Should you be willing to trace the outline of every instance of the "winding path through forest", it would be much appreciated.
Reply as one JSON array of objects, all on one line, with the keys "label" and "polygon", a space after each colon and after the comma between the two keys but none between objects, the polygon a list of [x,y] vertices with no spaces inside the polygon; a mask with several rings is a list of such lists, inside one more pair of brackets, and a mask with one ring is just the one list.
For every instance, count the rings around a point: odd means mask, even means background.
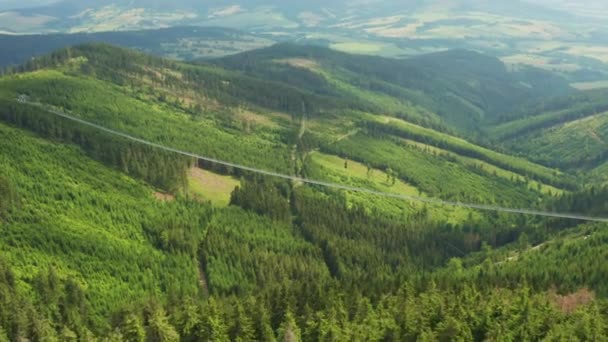
[{"label": "winding path through forest", "polygon": [[299,129],[298,139],[300,139],[300,141],[306,132],[307,126],[307,116],[304,114],[302,117],[300,125],[300,131]]}]

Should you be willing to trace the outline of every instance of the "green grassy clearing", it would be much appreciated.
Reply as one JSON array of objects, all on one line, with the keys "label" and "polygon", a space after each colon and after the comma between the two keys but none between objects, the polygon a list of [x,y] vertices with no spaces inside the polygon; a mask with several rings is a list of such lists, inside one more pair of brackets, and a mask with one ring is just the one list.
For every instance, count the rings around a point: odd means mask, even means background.
[{"label": "green grassy clearing", "polygon": [[189,171],[188,178],[188,193],[202,200],[211,202],[214,206],[225,207],[229,205],[231,194],[234,189],[241,183],[230,176],[224,176],[199,168],[193,168]]},{"label": "green grassy clearing", "polygon": [[[371,168],[372,172],[368,174],[368,168],[364,165],[355,161],[341,158],[336,156],[316,152],[311,154],[312,161],[319,164],[324,167],[332,173],[341,177],[351,178],[355,182],[365,180],[373,184],[374,188],[381,191],[398,193],[407,195],[418,196],[422,195],[421,190],[398,179],[393,186],[389,180],[388,182],[386,172]],[[345,163],[346,161],[347,167],[345,168]]]},{"label": "green grassy clearing", "polygon": [[394,56],[402,54],[403,50],[399,49],[393,44],[384,43],[378,42],[356,42],[352,41],[350,42],[340,42],[331,44],[330,47],[333,49],[344,52],[358,54],[372,54],[384,56]]},{"label": "green grassy clearing", "polygon": [[518,206],[538,200],[539,193],[530,190],[525,186],[497,176],[492,175],[461,163],[448,156],[432,156],[416,147],[407,144],[397,139],[375,139],[360,133],[327,147],[325,152],[356,160],[360,162],[369,162],[373,167],[383,169],[389,167],[395,171],[400,178],[421,189],[432,197],[440,197],[446,199],[479,203],[500,203]]},{"label": "green grassy clearing", "polygon": [[[373,168],[368,173],[368,168],[364,165],[355,161],[318,152],[310,154],[310,159],[317,169],[315,173],[326,180],[338,183],[391,193],[420,197],[427,197],[429,196],[417,188],[399,179],[393,185],[386,172]],[[426,208],[431,219],[438,222],[446,221],[453,224],[461,223],[472,217],[476,217],[477,213],[466,209],[454,207],[439,207],[418,202],[389,198],[354,192],[345,192],[345,196],[350,205],[357,205],[395,217],[406,217],[414,214]],[[346,161],[347,168],[343,167]]]},{"label": "green grassy clearing", "polygon": [[608,80],[603,80],[601,81],[585,82],[581,82],[573,83],[572,86],[577,89],[582,90],[590,90],[597,89],[608,88]]}]

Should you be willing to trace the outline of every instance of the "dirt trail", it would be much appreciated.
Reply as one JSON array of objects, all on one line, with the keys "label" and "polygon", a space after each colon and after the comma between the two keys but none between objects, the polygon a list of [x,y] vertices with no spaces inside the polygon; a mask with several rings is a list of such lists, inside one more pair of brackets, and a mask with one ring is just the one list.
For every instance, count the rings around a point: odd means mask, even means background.
[{"label": "dirt trail", "polygon": [[605,142],[597,133],[594,129],[590,128],[588,130],[589,135],[595,140],[599,143],[602,144],[606,144],[606,140]]},{"label": "dirt trail", "polygon": [[303,135],[306,133],[307,125],[307,119],[306,115],[303,115],[301,122],[300,129],[298,137],[300,139],[302,139]]},{"label": "dirt trail", "polygon": [[334,144],[346,139],[357,134],[359,131],[359,129],[355,129],[338,138],[334,143]]},{"label": "dirt trail", "polygon": [[[522,252],[515,252],[515,254],[506,258],[505,260],[495,263],[498,265],[505,263],[505,262],[516,261],[519,257]],[[529,253],[527,252],[537,251],[547,244],[547,241],[536,246],[532,246],[527,249],[528,250],[523,251],[523,253]]]},{"label": "dirt trail", "polygon": [[[524,253],[532,252],[534,251],[538,251],[543,247],[551,243],[550,241],[546,241],[536,246],[532,246],[523,252]],[[508,257],[504,260],[496,263],[497,265],[502,264],[509,261],[514,261],[518,259],[522,252],[516,252],[515,254]],[[590,235],[584,235],[586,236],[582,236],[571,239],[574,240],[581,240],[579,239],[587,240],[592,236]]]},{"label": "dirt trail", "polygon": [[154,196],[157,200],[169,202],[175,200],[175,196],[172,196],[174,195],[159,192],[155,192],[154,195]]},{"label": "dirt trail", "polygon": [[208,284],[207,279],[202,263],[199,262],[198,265],[199,285],[204,294],[207,295],[209,294]]},{"label": "dirt trail", "polygon": [[[307,118],[305,114],[302,117],[300,124],[300,128],[298,134],[298,142],[292,146],[291,155],[291,159],[293,163],[293,170],[295,175],[301,175],[301,168],[298,164],[298,144],[301,140],[306,132],[307,126]],[[295,182],[293,186],[299,186],[302,184],[299,182]]]}]

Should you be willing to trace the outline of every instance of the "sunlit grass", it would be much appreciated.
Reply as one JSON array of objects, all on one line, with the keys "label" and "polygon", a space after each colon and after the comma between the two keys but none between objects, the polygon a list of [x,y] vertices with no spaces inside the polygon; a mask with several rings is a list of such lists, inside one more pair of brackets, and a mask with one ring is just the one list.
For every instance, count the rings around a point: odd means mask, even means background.
[{"label": "sunlit grass", "polygon": [[228,206],[230,202],[231,192],[241,183],[237,180],[228,176],[224,176],[199,168],[193,168],[189,171],[188,180],[188,192],[200,200],[209,201],[215,206],[222,207]]}]

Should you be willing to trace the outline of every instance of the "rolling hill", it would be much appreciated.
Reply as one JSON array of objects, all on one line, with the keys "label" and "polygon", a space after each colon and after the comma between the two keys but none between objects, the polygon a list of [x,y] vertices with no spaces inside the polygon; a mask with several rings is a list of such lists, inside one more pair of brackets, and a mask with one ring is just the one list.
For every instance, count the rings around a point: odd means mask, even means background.
[{"label": "rolling hill", "polygon": [[498,59],[471,51],[455,50],[401,60],[369,56],[350,55],[326,49],[286,44],[280,44],[269,48],[244,53],[218,60],[218,65],[245,72],[250,75],[289,83],[321,94],[339,90],[344,97],[357,97],[381,104],[381,111],[408,116],[413,110],[402,110],[406,107],[420,108],[421,116],[428,120],[436,113],[444,123],[468,133],[477,130],[482,123],[514,110],[523,103],[532,102],[545,97],[568,93],[572,91],[565,80],[554,74],[531,68],[511,72]]},{"label": "rolling hill", "polygon": [[272,40],[245,33],[237,30],[214,27],[174,27],[172,28],[133,31],[63,34],[15,35],[0,35],[0,48],[6,52],[0,58],[0,67],[20,65],[32,58],[50,53],[56,50],[83,43],[99,42],[137,49],[151,54],[178,59],[194,60],[194,59],[219,57],[262,47],[273,44]]},{"label": "rolling hill", "polygon": [[208,26],[238,29],[254,36],[262,35],[272,40],[319,44],[340,51],[400,58],[459,48],[478,51],[501,58],[510,67],[531,66],[560,73],[574,83],[604,84],[608,77],[606,35],[604,7],[592,4],[566,5],[561,2],[527,1],[493,2],[477,0],[440,1],[436,0],[405,1],[334,1],[330,3],[318,1],[280,1],[270,0],[230,2],[221,0],[204,2],[187,0],[171,1],[81,1],[63,0],[42,6],[0,11],[0,33],[12,35],[48,33],[81,33],[146,30],[184,26]]},{"label": "rolling hill", "polygon": [[[500,163],[500,152],[489,158],[490,152],[470,152],[481,148],[469,143],[451,143],[448,135],[412,125],[401,131],[392,132],[375,118],[386,115],[417,121],[422,124],[437,122],[438,127],[446,126],[440,114],[435,114],[434,107],[444,108],[437,97],[423,93],[424,88],[441,87],[457,77],[448,75],[442,79],[442,73],[423,72],[401,61],[372,58],[368,60],[311,47],[309,52],[324,54],[334,59],[333,67],[319,73],[266,58],[245,54],[221,60],[214,64],[192,65],[160,59],[103,45],[86,45],[60,51],[46,58],[30,62],[23,68],[29,72],[3,78],[3,84],[9,99],[23,93],[44,104],[58,106],[92,119],[112,118],[122,122],[121,111],[132,111],[135,117],[151,111],[158,113],[158,131],[167,130],[167,120],[173,120],[180,131],[193,119],[197,130],[206,129],[217,146],[207,145],[200,153],[233,161],[265,166],[262,156],[269,149],[282,150],[283,158],[274,160],[273,170],[290,171],[290,143],[298,143],[288,134],[296,134],[305,121],[306,126],[301,138],[309,138],[313,145],[305,148],[329,149],[335,146],[333,135],[337,141],[343,134],[354,133],[339,142],[373,134],[372,128],[388,133],[384,138],[394,137],[393,145],[404,138],[446,149],[457,154],[467,154],[500,167],[517,164],[512,161]],[[523,175],[541,180],[549,184],[566,184],[553,175],[555,171],[523,166],[517,170]],[[165,136],[180,147],[205,146],[185,133]],[[260,61],[252,63],[259,72],[267,65],[268,77],[257,73],[220,68],[216,65],[249,67],[243,60]],[[243,138],[256,142],[250,151],[236,151],[228,146]],[[306,51],[307,47],[279,46],[271,50],[261,50],[261,54],[291,50]],[[390,95],[421,94],[423,101],[412,103]],[[378,79],[403,63],[403,67],[384,86]],[[470,88],[470,93],[488,103],[494,94],[477,94]],[[270,133],[242,135],[238,132],[258,129]],[[292,71],[303,76],[284,80],[280,79]],[[123,123],[118,125],[136,133],[136,125]],[[150,134],[155,130],[149,121],[145,134]],[[356,65],[363,68],[358,74],[351,68]],[[358,85],[362,79],[371,80],[370,84]],[[418,89],[407,89],[408,84],[417,84]],[[378,86],[373,85],[372,75],[376,75]],[[456,90],[461,84],[448,86]],[[506,85],[505,92],[515,89]],[[120,96],[124,91],[131,97]],[[88,106],[102,104],[102,108]],[[218,130],[218,124],[227,126]],[[426,84],[415,80],[428,80]],[[448,53],[443,60],[450,60]],[[326,62],[320,58],[319,65]],[[238,154],[247,159],[236,158]]]},{"label": "rolling hill", "polygon": [[[497,59],[465,51],[453,51],[405,61],[348,55],[316,47],[285,45],[206,62],[191,63],[155,57],[138,51],[101,44],[86,44],[63,49],[32,60],[0,78],[0,135],[0,213],[0,339],[111,340],[177,341],[218,340],[489,340],[509,335],[514,339],[596,339],[606,334],[606,274],[600,258],[605,242],[605,223],[582,225],[578,221],[535,217],[428,204],[281,180],[162,151],[52,114],[63,113],[166,146],[266,170],[403,195],[606,216],[606,190],[588,189],[572,174],[482,146],[456,135],[449,117],[439,109],[447,107],[432,89],[448,92],[488,115],[505,104],[495,94],[500,91],[514,99],[541,101],[550,92],[570,91],[559,78],[523,79],[522,74],[509,73]],[[532,98],[522,98],[522,81],[533,87],[539,81]],[[488,75],[500,75],[502,82],[490,82]],[[450,73],[448,61],[458,70]],[[541,86],[550,80],[555,87]]]},{"label": "rolling hill", "polygon": [[488,127],[488,135],[493,137],[507,148],[517,153],[524,154],[545,165],[549,165],[563,169],[584,171],[586,175],[592,175],[589,180],[591,184],[605,184],[606,180],[601,171],[608,160],[607,150],[608,128],[608,104],[606,100],[607,91],[599,89],[588,91],[579,92],[570,96],[555,99],[531,108],[527,116],[507,121],[495,126]]},{"label": "rolling hill", "polygon": [[[29,6],[22,9],[17,8],[10,9],[22,19],[24,26],[29,18],[31,24],[43,28],[74,30],[86,23],[92,24],[89,29],[102,26],[109,27],[116,25],[120,28],[137,27],[156,28],[160,25],[206,24],[218,22],[235,25],[244,28],[258,27],[291,28],[301,26],[328,26],[341,23],[347,25],[368,20],[403,14],[408,12],[423,13],[439,9],[461,16],[477,12],[495,16],[510,17],[519,17],[530,20],[535,19],[555,20],[573,17],[568,11],[555,10],[553,5],[544,6],[525,1],[517,1],[507,4],[473,0],[460,0],[444,4],[431,0],[412,1],[405,3],[398,1],[377,1],[373,0],[359,1],[354,3],[340,0],[329,3],[316,0],[306,2],[269,0],[237,1],[214,0],[203,3],[191,0],[182,0],[170,2],[162,1],[117,0],[85,1],[64,0],[47,3],[39,7]],[[264,23],[251,14],[268,14],[271,21]],[[350,20],[340,20],[336,14],[344,11],[348,12]],[[247,19],[239,24],[236,18]],[[391,21],[382,24],[389,25],[397,23]]]}]

